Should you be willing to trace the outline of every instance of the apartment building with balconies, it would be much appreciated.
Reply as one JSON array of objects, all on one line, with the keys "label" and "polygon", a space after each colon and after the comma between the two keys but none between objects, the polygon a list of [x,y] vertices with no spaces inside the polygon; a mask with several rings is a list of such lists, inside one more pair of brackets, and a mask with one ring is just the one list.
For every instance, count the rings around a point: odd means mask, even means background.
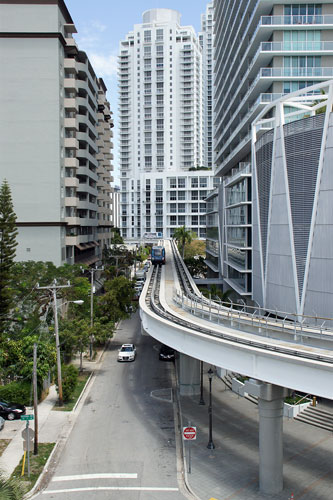
[{"label": "apartment building with balconies", "polygon": [[[152,9],[143,13],[143,23],[135,25],[133,30],[120,42],[119,63],[120,164],[121,176],[121,231],[124,238],[141,238],[144,233],[162,232],[165,238],[173,234],[174,227],[192,221],[192,212],[186,213],[185,202],[191,199],[190,187],[182,187],[180,206],[175,203],[176,209],[180,208],[181,212],[168,212],[168,202],[176,201],[169,198],[168,187],[170,178],[187,178],[189,170],[203,165],[203,146],[202,73],[202,50],[193,27],[180,25],[180,14],[176,11],[168,9]],[[198,202],[195,223],[188,226],[202,235],[204,227],[200,228],[200,215]],[[193,175],[207,180],[213,175],[212,171],[197,170]]]},{"label": "apartment building with balconies", "polygon": [[207,4],[205,13],[201,15],[201,31],[199,34],[199,42],[202,48],[203,72],[203,148],[203,164],[207,167],[212,168],[213,164],[213,40],[214,18],[213,1]]},{"label": "apartment building with balconies", "polygon": [[[97,78],[86,53],[79,50],[72,34],[77,31],[65,3],[61,0],[50,2],[42,0],[38,3],[28,0],[0,2],[0,52],[2,64],[0,105],[2,110],[0,115],[1,145],[0,167],[1,177],[7,179],[11,188],[19,232],[18,237],[17,260],[51,260],[57,265],[67,262],[91,264],[99,260],[103,244],[107,244],[111,233],[110,192],[111,151],[110,128],[112,124],[111,115],[105,95],[106,89],[103,81]],[[98,110],[103,103],[103,112]]]},{"label": "apartment building with balconies", "polygon": [[252,295],[252,199],[251,124],[267,104],[289,93],[331,78],[333,73],[333,3],[326,1],[315,3],[268,2],[264,0],[238,0],[234,1],[214,0],[214,44],[214,151],[215,173],[223,182],[221,199],[223,203],[220,225],[220,262],[222,276],[227,286],[231,287],[239,296],[250,300]]}]

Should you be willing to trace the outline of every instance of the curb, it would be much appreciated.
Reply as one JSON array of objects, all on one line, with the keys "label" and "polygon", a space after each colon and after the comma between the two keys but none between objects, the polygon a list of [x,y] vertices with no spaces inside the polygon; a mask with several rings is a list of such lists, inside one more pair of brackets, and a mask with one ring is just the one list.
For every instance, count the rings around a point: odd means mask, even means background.
[{"label": "curb", "polygon": [[47,461],[44,466],[43,470],[39,476],[36,482],[31,490],[26,493],[23,497],[24,500],[31,498],[39,488],[41,482],[42,482],[44,475],[44,471],[46,472],[48,469],[49,464],[51,461],[58,447],[59,442],[57,441],[50,454]]},{"label": "curb", "polygon": [[189,483],[187,468],[187,462],[184,441],[182,437],[183,420],[182,416],[180,399],[179,392],[179,383],[178,372],[177,359],[174,365],[175,367],[175,380],[176,384],[175,391],[175,400],[177,408],[178,414],[178,422],[180,427],[179,432],[179,437],[181,441],[181,446],[180,444],[183,466],[182,474],[183,476],[183,480],[186,492],[190,494],[194,500],[201,500],[192,489]]},{"label": "curb", "polygon": [[[45,465],[35,484],[32,489],[25,494],[22,498],[25,500],[32,498],[38,491],[46,473],[48,472],[48,468],[51,461],[53,457],[58,449],[60,445],[60,441],[59,438],[56,442],[54,447]],[[95,370],[92,370],[88,379],[84,386],[78,399],[71,412],[68,412],[74,414],[80,402],[85,394],[87,388],[92,378],[95,374]],[[106,343],[102,351],[96,364],[100,363],[104,354],[112,339],[109,339]],[[66,442],[74,426],[74,420],[67,434],[65,441]],[[115,332],[119,326],[120,322],[116,324]]]}]

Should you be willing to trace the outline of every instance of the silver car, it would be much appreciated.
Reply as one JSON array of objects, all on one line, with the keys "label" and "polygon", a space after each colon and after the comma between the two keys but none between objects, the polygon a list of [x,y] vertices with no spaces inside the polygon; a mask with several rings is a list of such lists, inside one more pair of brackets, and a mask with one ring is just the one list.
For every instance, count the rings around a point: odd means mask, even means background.
[{"label": "silver car", "polygon": [[136,349],[134,344],[123,344],[119,350],[117,359],[119,362],[126,361],[134,361],[136,356]]}]

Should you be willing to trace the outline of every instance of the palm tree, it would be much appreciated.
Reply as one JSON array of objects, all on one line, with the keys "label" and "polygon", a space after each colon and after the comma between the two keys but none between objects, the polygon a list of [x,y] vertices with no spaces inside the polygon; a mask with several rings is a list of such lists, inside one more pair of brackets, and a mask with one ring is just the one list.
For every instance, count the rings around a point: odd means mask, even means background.
[{"label": "palm tree", "polygon": [[190,244],[193,239],[197,237],[196,233],[191,230],[187,230],[185,226],[185,225],[176,229],[174,233],[174,238],[180,246],[182,250],[182,257],[184,260],[185,247],[186,243]]}]

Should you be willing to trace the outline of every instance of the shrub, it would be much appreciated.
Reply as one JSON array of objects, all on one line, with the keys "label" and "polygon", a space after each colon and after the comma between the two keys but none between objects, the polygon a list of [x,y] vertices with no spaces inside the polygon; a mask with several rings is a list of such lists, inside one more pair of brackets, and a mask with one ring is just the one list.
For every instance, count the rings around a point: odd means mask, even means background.
[{"label": "shrub", "polygon": [[[17,403],[23,404],[30,407],[33,403],[33,396],[31,383],[24,381],[25,382],[19,381],[15,381],[0,387],[0,399],[3,399]],[[40,397],[41,391],[38,387],[38,398]]]},{"label": "shrub", "polygon": [[[75,366],[70,364],[71,365],[62,365],[62,381],[63,397],[63,401],[66,402],[70,400],[73,395],[75,389],[78,381],[79,370]],[[58,384],[57,389],[58,391]]]}]

